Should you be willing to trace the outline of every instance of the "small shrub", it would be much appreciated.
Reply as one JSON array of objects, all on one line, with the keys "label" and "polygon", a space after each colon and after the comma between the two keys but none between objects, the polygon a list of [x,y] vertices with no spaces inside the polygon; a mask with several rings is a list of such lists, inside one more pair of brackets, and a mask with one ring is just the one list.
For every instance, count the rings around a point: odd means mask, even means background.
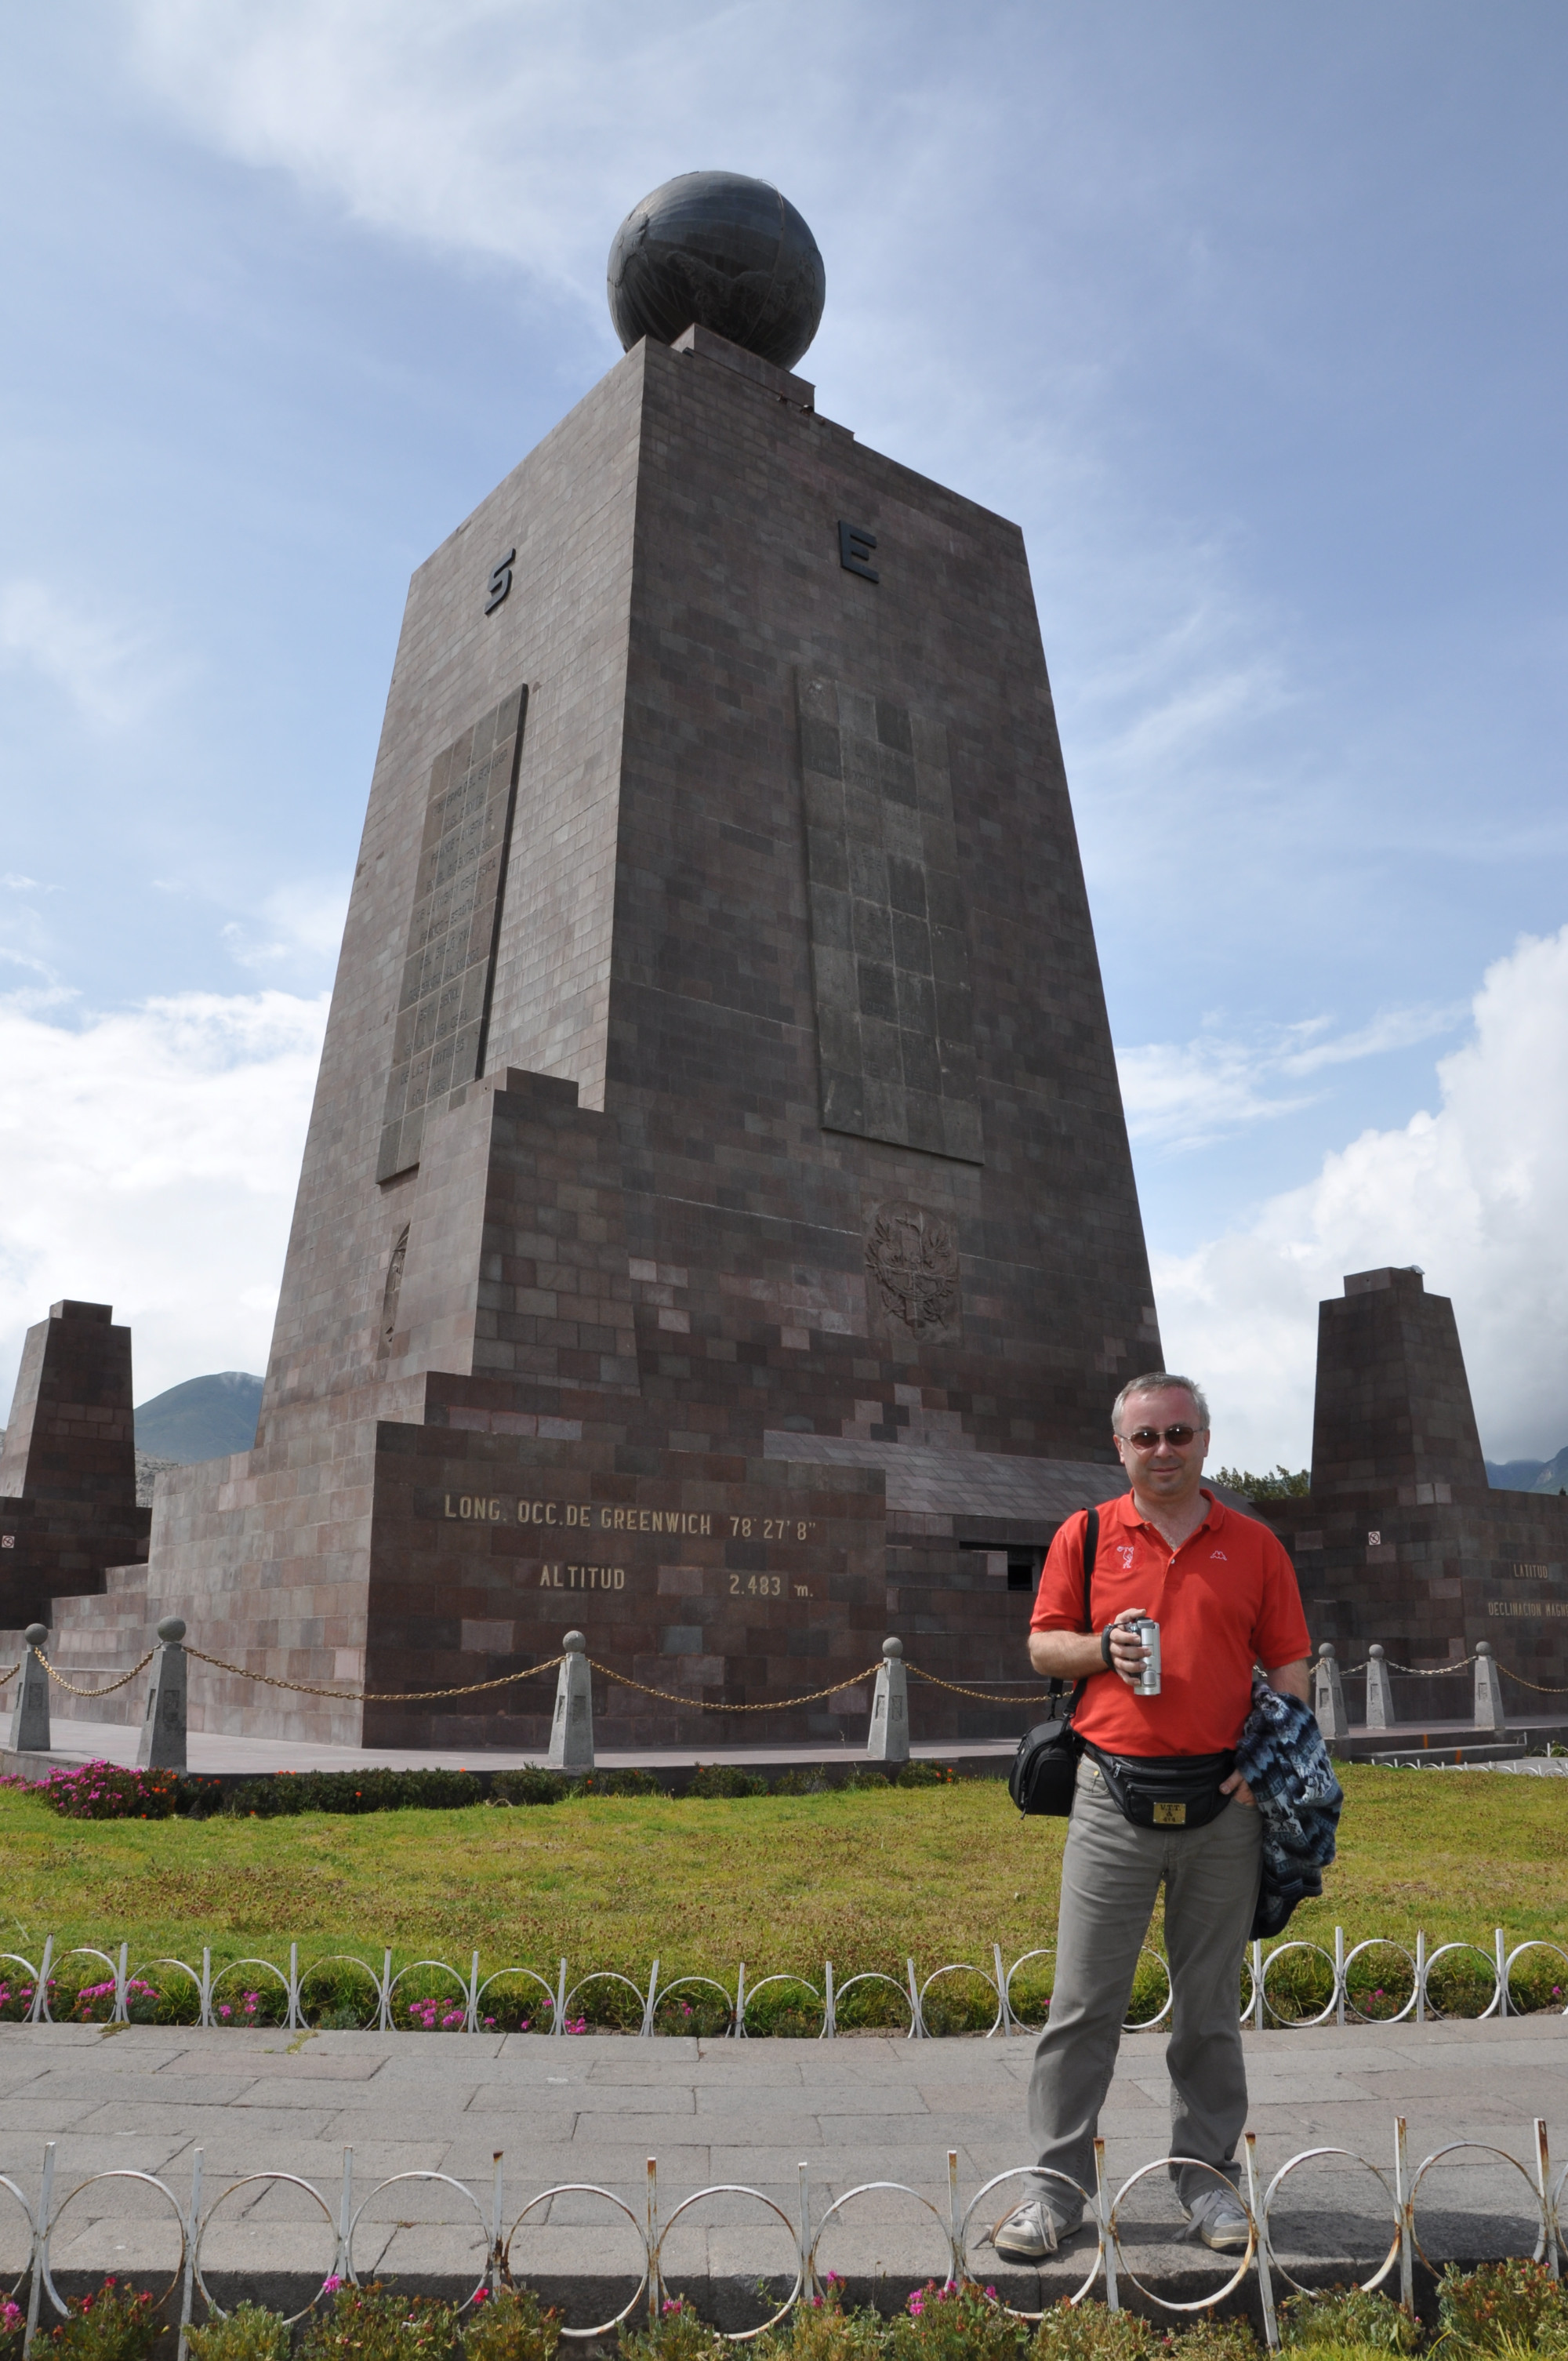
[{"label": "small shrub", "polygon": [[1164,2341],[1144,2318],[1128,2311],[1111,2311],[1102,2303],[1088,2300],[1076,2307],[1064,2299],[1044,2312],[1030,2350],[1030,2361],[1150,2361],[1164,2351]]},{"label": "small shrub", "polygon": [[[71,2021],[80,2023],[110,2022],[115,2015],[116,1982],[112,1978],[79,1987],[70,2011]],[[126,1989],[127,2015],[132,2023],[149,2024],[157,2021],[162,1998],[157,1990],[139,1977],[128,1977]]]},{"label": "small shrub", "polygon": [[187,2345],[197,2361],[290,2361],[291,2330],[286,2317],[245,2299],[226,2318],[214,2318],[203,2326],[187,2330]]},{"label": "small shrub", "polygon": [[32,2361],[146,2361],[163,2329],[150,2293],[111,2277],[93,2293],[70,2300],[68,2319],[35,2335],[30,2351]]},{"label": "small shrub", "polygon": [[220,1814],[224,1807],[223,1782],[217,1778],[182,1773],[176,1774],[176,1812],[178,1816],[202,1820]]},{"label": "small shrub", "polygon": [[569,1791],[569,1783],[560,1773],[526,1766],[497,1773],[491,1780],[491,1799],[516,1806],[551,1806],[562,1800]]},{"label": "small shrub", "polygon": [[527,2289],[506,2289],[494,2295],[480,2295],[461,2334],[465,2361],[550,2361],[560,2343],[560,2314],[542,2306],[536,2293]]},{"label": "small shrub", "polygon": [[455,2307],[418,2296],[409,2297],[378,2281],[365,2289],[329,2282],[331,2303],[309,2321],[298,2349],[299,2361],[446,2361],[456,2337]]},{"label": "small shrub", "polygon": [[652,1773],[632,1769],[589,1773],[571,1783],[571,1794],[576,1798],[612,1796],[628,1797],[650,1797],[662,1795],[665,1792]]},{"label": "small shrub", "polygon": [[848,1793],[884,1789],[889,1784],[887,1774],[871,1764],[858,1764],[850,1768],[841,1784],[842,1791]]},{"label": "small shrub", "polygon": [[771,1982],[754,1998],[748,1996],[746,2006],[746,2030],[751,2037],[794,2037],[815,2038],[821,2031],[822,2004],[815,1990],[803,1980],[789,1979],[777,1983]]},{"label": "small shrub", "polygon": [[1019,2361],[1025,2325],[996,2302],[994,2289],[980,2290],[969,2283],[961,2287],[932,2281],[910,2294],[905,2311],[887,2325],[884,2348],[890,2361]]},{"label": "small shrub", "polygon": [[795,1796],[820,1795],[828,1791],[832,1784],[822,1770],[816,1766],[786,1769],[773,1783],[773,1793],[778,1795]]},{"label": "small shrub", "polygon": [[1356,2345],[1398,2355],[1414,2354],[1420,2340],[1420,2323],[1413,2315],[1381,2291],[1338,2285],[1320,2297],[1296,2293],[1280,2303],[1278,2317],[1282,2345],[1291,2346]]},{"label": "small shrub", "polygon": [[100,1760],[75,1770],[55,1770],[27,1791],[62,1817],[81,1820],[103,1820],[121,1818],[166,1818],[174,1816],[179,1800],[180,1776],[173,1772],[127,1769]]},{"label": "small shrub", "polygon": [[901,1766],[890,1781],[901,1788],[930,1788],[955,1784],[957,1775],[951,1768],[922,1760],[912,1759]]},{"label": "small shrub", "polygon": [[697,1765],[686,1793],[692,1797],[705,1799],[735,1799],[767,1795],[769,1783],[764,1775],[728,1764]]},{"label": "small shrub", "polygon": [[829,2272],[822,2295],[796,2306],[783,2324],[758,2339],[753,2349],[761,2361],[882,2361],[886,2325],[873,2309],[843,2309],[841,2279]]},{"label": "small shrub", "polygon": [[707,2325],[683,2297],[665,2301],[657,2319],[641,2331],[632,2331],[625,2324],[618,2332],[618,2350],[622,2361],[717,2361],[729,2350],[720,2334]]},{"label": "small shrub", "polygon": [[1251,2326],[1245,2319],[1221,2318],[1210,2314],[1200,2317],[1193,2324],[1172,2338],[1168,2349],[1174,2361],[1259,2361],[1260,2347]]},{"label": "small shrub", "polygon": [[345,1960],[306,1968],[300,1978],[301,2014],[318,2030],[362,2029],[376,2024],[378,2015],[378,1999],[376,1981],[370,1970],[360,1971]]},{"label": "small shrub", "polygon": [[402,1808],[453,1809],[468,1807],[483,1800],[483,1783],[469,1772],[435,1769],[399,1770],[368,1768],[356,1771],[284,1773],[236,1784],[224,1801],[225,1813],[237,1817],[287,1817],[311,1812],[356,1815]]},{"label": "small shrub", "polygon": [[1568,2343],[1568,2298],[1542,2262],[1511,2257],[1461,2274],[1453,2264],[1446,2267],[1439,2285],[1439,2345],[1451,2353],[1456,2347],[1477,2353],[1502,2352],[1510,2345],[1561,2351]]}]

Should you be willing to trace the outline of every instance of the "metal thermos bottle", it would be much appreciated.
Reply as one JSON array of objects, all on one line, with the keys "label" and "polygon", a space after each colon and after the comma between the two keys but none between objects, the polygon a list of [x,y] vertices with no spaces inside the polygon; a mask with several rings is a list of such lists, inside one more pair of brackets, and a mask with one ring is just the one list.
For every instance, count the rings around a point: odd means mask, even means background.
[{"label": "metal thermos bottle", "polygon": [[1138,1642],[1148,1652],[1134,1692],[1141,1696],[1158,1696],[1161,1692],[1160,1628],[1157,1620],[1144,1617],[1131,1627]]}]

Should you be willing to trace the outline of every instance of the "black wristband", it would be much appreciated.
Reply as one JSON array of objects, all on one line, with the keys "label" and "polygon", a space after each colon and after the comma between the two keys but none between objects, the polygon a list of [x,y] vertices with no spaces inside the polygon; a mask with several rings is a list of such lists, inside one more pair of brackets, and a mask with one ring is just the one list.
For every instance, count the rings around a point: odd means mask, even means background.
[{"label": "black wristband", "polygon": [[1107,1669],[1112,1669],[1111,1641],[1114,1625],[1109,1625],[1103,1628],[1101,1637],[1101,1651],[1103,1662]]}]

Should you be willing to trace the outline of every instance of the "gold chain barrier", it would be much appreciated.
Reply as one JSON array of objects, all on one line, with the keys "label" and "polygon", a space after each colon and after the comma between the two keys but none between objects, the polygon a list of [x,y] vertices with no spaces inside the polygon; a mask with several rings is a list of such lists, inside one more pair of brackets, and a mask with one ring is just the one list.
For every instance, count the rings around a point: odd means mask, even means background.
[{"label": "gold chain barrier", "polygon": [[230,1664],[187,1644],[186,1654],[228,1674],[298,1694],[307,1694],[346,1702],[414,1702],[470,1695],[509,1686],[555,1670],[565,1659],[564,1654],[527,1670],[477,1683],[422,1692],[385,1692],[354,1691],[298,1683]]},{"label": "gold chain barrier", "polygon": [[150,1649],[128,1672],[101,1687],[93,1689],[82,1688],[67,1680],[52,1665],[39,1648],[35,1653],[51,1680],[72,1695],[91,1698],[105,1696],[126,1686],[152,1662],[155,1651]]},{"label": "gold chain barrier", "polygon": [[[908,1663],[905,1668],[917,1678],[949,1692],[988,1703],[1009,1704],[1027,1702],[1026,1698],[1001,1697],[994,1694],[952,1683],[932,1675]],[[1020,1683],[1008,1686],[1020,1688],[1031,1686]]]},{"label": "gold chain barrier", "polygon": [[17,1663],[0,1672],[0,1687],[4,1687],[15,1675],[22,1669],[21,1663]]},{"label": "gold chain barrier", "polygon": [[647,1686],[589,1658],[587,1663],[603,1676],[619,1686],[665,1702],[716,1714],[757,1713],[784,1709],[829,1697],[876,1674],[881,1664],[874,1664],[857,1675],[846,1676],[826,1688],[804,1696],[762,1704],[706,1706],[693,1699]]}]

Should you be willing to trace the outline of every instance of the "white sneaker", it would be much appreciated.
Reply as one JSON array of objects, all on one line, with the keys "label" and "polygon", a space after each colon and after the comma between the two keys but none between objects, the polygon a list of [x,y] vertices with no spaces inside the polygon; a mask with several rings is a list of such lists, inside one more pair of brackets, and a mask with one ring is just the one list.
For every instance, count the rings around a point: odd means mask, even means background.
[{"label": "white sneaker", "polygon": [[1248,2215],[1238,2196],[1228,2188],[1211,2184],[1191,2204],[1183,2206],[1189,2220],[1206,2246],[1221,2252],[1245,2252],[1252,2231]]},{"label": "white sneaker", "polygon": [[1035,2264],[1057,2250],[1060,2242],[1074,2234],[1083,2224],[1083,2206],[1058,2211],[1050,2202],[1043,2199],[1023,2203],[995,2225],[989,2239],[994,2250],[1008,2261]]}]

